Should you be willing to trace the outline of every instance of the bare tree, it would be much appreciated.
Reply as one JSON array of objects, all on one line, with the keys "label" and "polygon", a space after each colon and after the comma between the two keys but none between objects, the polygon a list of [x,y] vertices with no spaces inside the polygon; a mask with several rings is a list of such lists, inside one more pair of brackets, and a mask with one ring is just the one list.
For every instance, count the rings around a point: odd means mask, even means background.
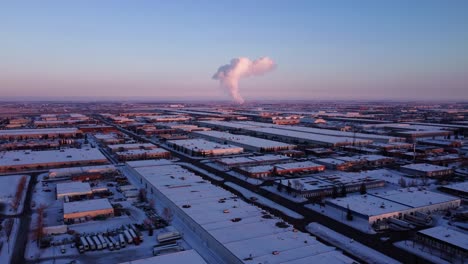
[{"label": "bare tree", "polygon": [[13,197],[12,206],[12,207],[15,212],[18,208],[21,202],[24,190],[26,186],[27,178],[26,176],[22,176],[17,186],[14,198]]}]

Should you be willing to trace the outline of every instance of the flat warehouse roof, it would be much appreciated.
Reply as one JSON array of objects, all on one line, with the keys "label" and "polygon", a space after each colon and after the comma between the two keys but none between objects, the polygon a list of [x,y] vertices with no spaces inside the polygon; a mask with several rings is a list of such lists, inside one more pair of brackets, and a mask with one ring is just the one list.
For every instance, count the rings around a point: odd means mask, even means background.
[{"label": "flat warehouse roof", "polygon": [[435,239],[443,241],[447,243],[463,249],[468,251],[468,235],[446,227],[441,226],[437,226],[435,227],[423,230],[420,230],[419,233],[432,237]]},{"label": "flat warehouse roof", "polygon": [[5,130],[0,130],[0,136],[19,135],[33,135],[46,134],[50,134],[57,133],[55,134],[64,133],[76,133],[80,131],[76,128],[44,128],[42,129],[25,129]]},{"label": "flat warehouse roof", "polygon": [[[137,172],[154,186],[165,196],[177,205],[187,216],[191,218],[241,260],[252,256],[255,263],[259,261],[263,263],[276,263],[292,261],[298,261],[303,258],[308,258],[330,252],[341,256],[330,263],[352,263],[353,261],[331,247],[324,245],[308,234],[296,231],[292,226],[285,228],[277,228],[276,223],[283,220],[274,217],[270,219],[261,217],[268,212],[247,203],[233,194],[204,180],[200,177],[176,165],[167,165],[154,168],[136,168]],[[271,253],[275,251],[281,252],[277,256]],[[184,205],[191,205],[185,209]]]},{"label": "flat warehouse roof", "polygon": [[107,161],[106,157],[96,148],[86,149],[77,149],[72,148],[68,149],[58,150],[34,151],[14,151],[0,152],[0,166],[9,166],[30,165],[50,163],[65,163],[87,161]]},{"label": "flat warehouse roof", "polygon": [[420,191],[415,188],[403,189],[374,194],[376,196],[412,207],[420,207],[447,202],[456,201],[461,199],[455,197],[443,194],[433,192],[429,191]]},{"label": "flat warehouse roof", "polygon": [[198,132],[193,132],[194,134],[199,135],[207,136],[219,139],[227,140],[233,142],[233,144],[237,143],[250,146],[261,148],[289,147],[292,148],[296,146],[294,145],[288,144],[276,141],[269,140],[250,136],[241,135],[237,135],[225,132],[215,131],[202,131]]},{"label": "flat warehouse roof", "polygon": [[115,149],[123,148],[126,149],[130,149],[147,148],[157,148],[157,146],[151,143],[133,143],[131,144],[118,144],[108,145],[107,147],[114,150]]},{"label": "flat warehouse roof", "polygon": [[352,210],[363,215],[372,216],[402,211],[412,209],[411,207],[401,204],[383,199],[382,198],[370,195],[351,195],[346,197],[328,200],[329,203],[337,205],[344,209],[348,207]]},{"label": "flat warehouse roof", "polygon": [[306,161],[302,162],[298,162],[284,163],[276,165],[278,168],[287,170],[290,169],[296,169],[314,167],[321,167],[324,165],[314,163],[314,162],[309,161]]},{"label": "flat warehouse roof", "polygon": [[91,193],[91,188],[89,183],[81,182],[69,182],[65,183],[57,183],[56,187],[57,193],[58,196],[62,195],[81,194],[87,193]]},{"label": "flat warehouse roof", "polygon": [[105,199],[98,199],[88,200],[78,201],[74,202],[64,203],[64,214],[68,214],[84,212],[103,210],[109,209],[113,209],[112,205],[109,202],[107,198]]},{"label": "flat warehouse roof", "polygon": [[402,166],[400,167],[403,168],[409,169],[426,172],[439,171],[443,171],[448,170],[451,168],[441,166],[424,163],[421,163],[417,164],[410,164]]},{"label": "flat warehouse roof", "polygon": [[167,142],[180,146],[182,146],[188,149],[195,150],[205,150],[224,149],[237,149],[242,150],[242,148],[240,147],[235,146],[227,144],[221,144],[202,139],[189,139],[185,140],[172,140]]},{"label": "flat warehouse roof", "polygon": [[286,130],[274,128],[264,127],[262,128],[249,128],[245,130],[256,132],[269,134],[274,135],[281,137],[288,137],[317,142],[335,145],[336,144],[352,144],[354,140],[354,142],[358,144],[364,144],[371,143],[373,140],[355,139],[348,137],[342,137],[330,136],[318,134],[313,134],[309,133],[290,130]]}]

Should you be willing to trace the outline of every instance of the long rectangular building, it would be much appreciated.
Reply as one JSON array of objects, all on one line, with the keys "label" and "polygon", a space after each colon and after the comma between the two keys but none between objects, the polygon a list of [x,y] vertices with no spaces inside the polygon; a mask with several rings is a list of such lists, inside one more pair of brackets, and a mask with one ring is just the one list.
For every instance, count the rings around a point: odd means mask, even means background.
[{"label": "long rectangular building", "polygon": [[64,218],[65,223],[74,223],[75,219],[84,218],[92,218],[100,216],[110,217],[114,215],[114,210],[112,206],[107,199],[96,199],[92,200],[87,200],[65,203],[63,204]]},{"label": "long rectangular building", "polygon": [[134,174],[146,189],[148,194],[154,195],[162,205],[170,208],[176,217],[196,234],[204,243],[206,250],[199,253],[219,256],[220,263],[286,263],[304,264],[320,262],[325,263],[354,263],[354,261],[333,248],[323,244],[310,235],[298,231],[286,223],[285,229],[278,227],[277,223],[283,221],[270,215],[261,209],[245,202],[231,193],[204,180],[200,177],[188,171],[177,165],[159,165],[161,166],[131,168]]},{"label": "long rectangular building", "polygon": [[78,149],[70,148],[70,149],[39,151],[14,151],[0,152],[0,172],[36,169],[40,169],[65,166],[88,165],[106,164],[108,161],[104,155],[96,148],[84,149]]},{"label": "long rectangular building", "polygon": [[24,140],[25,139],[41,139],[64,138],[73,138],[78,137],[82,135],[82,133],[79,129],[75,128],[45,128],[43,129],[26,129],[4,130],[0,130],[0,139],[16,140],[20,139]]},{"label": "long rectangular building", "polygon": [[202,139],[188,139],[184,140],[175,140],[167,141],[167,145],[173,148],[178,151],[186,153],[192,156],[214,156],[227,155],[238,154],[243,152],[243,148],[227,144],[221,144]]},{"label": "long rectangular building", "polygon": [[297,147],[294,145],[265,139],[249,136],[232,134],[230,133],[218,131],[201,131],[199,132],[193,132],[193,134],[211,140],[215,141],[222,144],[226,143],[239,146],[245,149],[257,152],[274,152],[284,150],[291,150]]}]

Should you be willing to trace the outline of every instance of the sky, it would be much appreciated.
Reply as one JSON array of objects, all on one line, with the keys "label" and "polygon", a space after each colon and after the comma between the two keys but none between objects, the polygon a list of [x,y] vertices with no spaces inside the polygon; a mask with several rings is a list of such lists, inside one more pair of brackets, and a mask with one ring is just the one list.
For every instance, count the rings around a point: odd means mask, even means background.
[{"label": "sky", "polygon": [[284,1],[267,0],[245,1],[123,1],[19,1],[4,1],[0,7],[0,98],[30,97],[34,98],[55,97],[125,98],[203,100],[230,100],[229,93],[212,77],[219,67],[238,57],[247,57],[253,60],[266,55],[276,62],[275,70],[261,76],[242,79],[239,84],[240,92],[246,100],[347,99],[468,100],[468,1],[395,0],[391,1]]}]

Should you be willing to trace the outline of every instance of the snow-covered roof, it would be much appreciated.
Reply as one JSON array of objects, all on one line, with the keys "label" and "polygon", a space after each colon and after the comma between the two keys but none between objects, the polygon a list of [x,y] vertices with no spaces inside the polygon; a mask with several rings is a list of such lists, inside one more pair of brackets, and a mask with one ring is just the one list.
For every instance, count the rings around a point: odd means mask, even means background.
[{"label": "snow-covered roof", "polygon": [[261,155],[263,156],[258,156],[240,157],[236,157],[224,158],[217,160],[220,162],[225,164],[232,165],[246,163],[253,163],[258,162],[258,163],[274,161],[282,161],[289,160],[290,158],[286,156],[282,155]]},{"label": "snow-covered roof", "polygon": [[221,144],[203,139],[187,139],[183,140],[172,140],[167,142],[173,144],[189,149],[199,151],[206,151],[218,149],[237,149],[241,151],[244,150],[240,147],[239,147],[227,144]]},{"label": "snow-covered roof", "polygon": [[256,165],[258,166],[254,166],[242,167],[242,169],[248,172],[253,173],[261,173],[272,172],[274,166],[272,165]]},{"label": "snow-covered roof", "polygon": [[298,162],[284,163],[276,165],[276,167],[280,170],[289,170],[305,168],[316,167],[321,167],[324,165],[313,163],[315,162],[308,161],[304,161],[302,162]]},{"label": "snow-covered roof", "polygon": [[12,151],[0,152],[0,166],[6,166],[33,165],[37,164],[38,165],[48,163],[66,163],[75,162],[98,161],[107,161],[104,155],[96,148],[84,149],[79,149],[71,148],[69,149],[56,150],[34,151]]},{"label": "snow-covered roof", "polygon": [[276,128],[264,127],[259,127],[257,128],[250,128],[245,130],[247,130],[259,133],[263,133],[267,134],[274,135],[281,137],[287,137],[299,139],[319,143],[323,143],[333,145],[340,144],[342,145],[351,144],[354,142],[357,144],[368,144],[372,143],[372,140],[360,139],[354,139],[350,137],[341,137],[318,134],[315,134],[298,131],[281,129]]},{"label": "snow-covered roof", "polygon": [[[266,218],[262,217],[266,212],[259,208],[245,202],[231,193],[204,180],[200,177],[188,171],[177,165],[169,165],[165,166],[158,166],[157,169],[149,167],[135,169],[138,173],[165,196],[179,207],[187,216],[191,218],[242,261],[252,255],[254,263],[278,263],[282,262],[295,263],[307,263],[311,260],[321,260],[325,259],[331,263],[352,263],[353,260],[343,255],[334,248],[323,244],[308,234],[297,231],[291,226],[284,228],[277,227],[276,223],[282,220],[275,218]],[[280,254],[271,254],[276,251]]]},{"label": "snow-covered roof", "polygon": [[203,259],[195,250],[191,249],[174,253],[157,256],[141,259],[134,260],[127,262],[122,262],[119,264],[153,264],[157,263],[172,264],[188,263],[193,264],[207,264]]},{"label": "snow-covered roof", "polygon": [[468,181],[465,182],[457,183],[444,186],[443,187],[445,188],[454,190],[464,192],[468,192]]},{"label": "snow-covered roof", "polygon": [[328,202],[339,206],[347,209],[348,205],[351,210],[363,215],[369,216],[373,216],[390,213],[403,211],[412,209],[411,207],[398,203],[380,198],[375,196],[369,195],[349,195],[346,197],[328,200]]},{"label": "snow-covered roof", "polygon": [[90,194],[91,192],[90,184],[86,182],[68,182],[64,183],[58,183],[56,184],[57,194],[58,198],[60,196],[68,195],[70,196],[75,195],[79,195]]},{"label": "snow-covered roof", "polygon": [[131,144],[118,144],[108,145],[107,147],[111,149],[112,150],[119,150],[119,148],[122,148],[126,150],[134,149],[138,149],[142,148],[147,149],[157,148],[157,146],[151,143],[133,143]]},{"label": "snow-covered roof", "polygon": [[5,130],[0,130],[0,137],[20,135],[35,135],[56,134],[70,134],[77,133],[80,131],[76,128],[45,128],[41,129],[25,129]]},{"label": "snow-covered roof", "polygon": [[128,161],[125,163],[129,166],[133,168],[146,167],[156,166],[167,165],[172,164],[172,162],[168,160],[164,159],[160,159],[158,160],[144,160]]},{"label": "snow-covered roof", "polygon": [[93,211],[111,209],[113,208],[111,204],[109,202],[107,198],[103,199],[101,199],[85,200],[73,202],[65,203],[63,204],[64,208],[64,214],[69,214],[76,213]]},{"label": "snow-covered roof", "polygon": [[333,158],[319,158],[321,159],[316,159],[315,161],[320,163],[327,164],[340,165],[346,163],[346,161]]},{"label": "snow-covered roof", "polygon": [[117,155],[123,155],[123,156],[127,155],[131,156],[132,155],[141,155],[146,153],[147,154],[159,154],[170,153],[166,150],[161,148],[154,148],[152,149],[131,149],[120,152],[116,152]]},{"label": "snow-covered roof", "polygon": [[464,233],[442,226],[438,226],[424,230],[420,230],[419,233],[426,235],[453,245],[457,247],[463,248],[464,250],[468,250],[468,235]]},{"label": "snow-covered roof", "polygon": [[92,166],[74,167],[64,168],[50,169],[49,172],[49,177],[60,177],[79,174],[86,173],[98,173],[115,171],[116,169],[114,165],[100,165],[96,166]]},{"label": "snow-covered roof", "polygon": [[402,166],[400,167],[403,168],[424,172],[443,171],[448,170],[449,168],[441,166],[424,163],[419,163],[417,164],[410,164]]},{"label": "snow-covered roof", "polygon": [[295,145],[283,143],[281,142],[264,139],[250,136],[241,135],[237,135],[225,132],[210,130],[212,131],[204,131],[194,132],[192,134],[205,136],[215,138],[221,140],[225,140],[233,144],[238,144],[260,148],[266,148],[285,147],[292,148],[296,147]]},{"label": "snow-covered roof", "polygon": [[460,199],[455,197],[443,194],[433,192],[429,191],[419,190],[415,188],[405,188],[407,189],[402,189],[390,191],[382,192],[374,195],[378,196],[382,198],[414,208],[419,207],[427,206],[431,205],[436,204],[460,200]]}]

